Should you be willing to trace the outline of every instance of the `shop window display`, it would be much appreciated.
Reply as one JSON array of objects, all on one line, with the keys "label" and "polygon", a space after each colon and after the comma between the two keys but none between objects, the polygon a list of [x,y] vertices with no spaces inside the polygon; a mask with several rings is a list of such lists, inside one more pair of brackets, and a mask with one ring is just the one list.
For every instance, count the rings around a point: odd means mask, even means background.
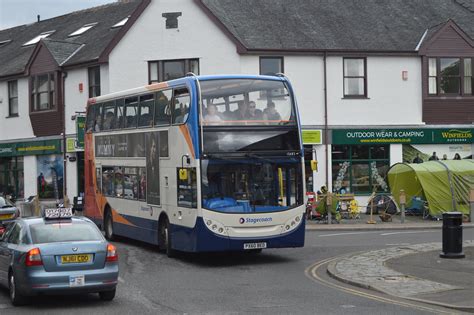
[{"label": "shop window display", "polygon": [[16,199],[20,198],[24,198],[24,182],[23,161],[23,157],[13,157],[9,158],[0,158],[0,195],[11,195]]},{"label": "shop window display", "polygon": [[390,164],[389,155],[389,145],[372,146],[364,145],[334,145],[332,148],[332,160],[333,190],[336,192],[353,193],[359,195],[372,193],[372,191],[381,192],[388,192],[388,187],[386,177]]}]

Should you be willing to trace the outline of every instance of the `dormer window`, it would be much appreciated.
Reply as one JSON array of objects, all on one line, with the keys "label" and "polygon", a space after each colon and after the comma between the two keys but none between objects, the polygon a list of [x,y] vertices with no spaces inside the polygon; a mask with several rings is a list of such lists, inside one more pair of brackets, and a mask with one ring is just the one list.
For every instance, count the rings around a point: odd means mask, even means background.
[{"label": "dormer window", "polygon": [[114,28],[120,27],[124,25],[125,25],[125,24],[128,20],[130,17],[131,16],[127,16],[127,17],[120,21],[111,27]]},{"label": "dormer window", "polygon": [[473,89],[473,81],[472,79],[474,70],[472,58],[448,57],[442,57],[440,58],[428,58],[428,94],[431,96],[471,96]]},{"label": "dormer window", "polygon": [[49,31],[47,32],[42,33],[24,44],[23,45],[23,46],[27,46],[38,43],[40,40],[49,36],[56,31]]},{"label": "dormer window", "polygon": [[83,26],[74,32],[68,35],[68,37],[71,37],[80,35],[84,33],[99,23],[96,22],[94,23],[87,24]]}]

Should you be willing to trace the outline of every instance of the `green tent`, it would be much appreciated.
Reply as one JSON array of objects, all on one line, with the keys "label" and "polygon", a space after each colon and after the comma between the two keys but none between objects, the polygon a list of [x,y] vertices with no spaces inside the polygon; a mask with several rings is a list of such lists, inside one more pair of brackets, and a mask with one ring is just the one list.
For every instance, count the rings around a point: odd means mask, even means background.
[{"label": "green tent", "polygon": [[413,197],[419,197],[428,202],[429,214],[432,216],[440,217],[443,212],[452,211],[459,211],[465,214],[469,214],[469,193],[470,189],[474,188],[474,160],[464,160],[431,161],[418,164],[399,163],[392,166],[388,173],[388,179],[391,192],[398,204],[400,191],[402,189],[406,192],[407,208],[410,208]]}]

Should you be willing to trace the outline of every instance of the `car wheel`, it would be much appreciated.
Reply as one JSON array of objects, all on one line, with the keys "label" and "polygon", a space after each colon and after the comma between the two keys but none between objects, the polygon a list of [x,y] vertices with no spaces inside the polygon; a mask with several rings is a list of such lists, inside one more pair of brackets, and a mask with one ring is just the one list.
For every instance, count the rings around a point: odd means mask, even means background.
[{"label": "car wheel", "polygon": [[112,241],[114,238],[113,221],[112,212],[107,210],[104,224],[105,236],[107,240]]},{"label": "car wheel", "polygon": [[106,291],[99,292],[99,296],[101,300],[106,301],[110,301],[114,299],[116,293],[116,289],[112,289],[114,290]]},{"label": "car wheel", "polygon": [[26,304],[26,300],[24,296],[20,293],[16,284],[16,280],[13,273],[12,271],[9,277],[9,287],[10,297],[11,301],[14,306],[19,306],[24,305]]}]

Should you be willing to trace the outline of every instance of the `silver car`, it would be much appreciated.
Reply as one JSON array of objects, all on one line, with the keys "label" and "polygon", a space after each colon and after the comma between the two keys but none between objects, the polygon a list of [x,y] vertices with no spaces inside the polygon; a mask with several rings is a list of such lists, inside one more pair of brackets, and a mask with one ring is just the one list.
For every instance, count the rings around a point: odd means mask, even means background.
[{"label": "silver car", "polygon": [[75,217],[56,219],[37,218],[21,218],[10,223],[1,237],[0,246],[0,282],[9,288],[12,305],[21,305],[28,302],[28,296],[40,294],[98,293],[101,299],[110,301],[114,298],[117,286],[119,269],[117,252],[115,246],[107,242],[95,224],[85,217]]},{"label": "silver car", "polygon": [[20,216],[20,212],[18,208],[11,202],[6,198],[0,196],[0,225],[7,222],[15,219]]}]

